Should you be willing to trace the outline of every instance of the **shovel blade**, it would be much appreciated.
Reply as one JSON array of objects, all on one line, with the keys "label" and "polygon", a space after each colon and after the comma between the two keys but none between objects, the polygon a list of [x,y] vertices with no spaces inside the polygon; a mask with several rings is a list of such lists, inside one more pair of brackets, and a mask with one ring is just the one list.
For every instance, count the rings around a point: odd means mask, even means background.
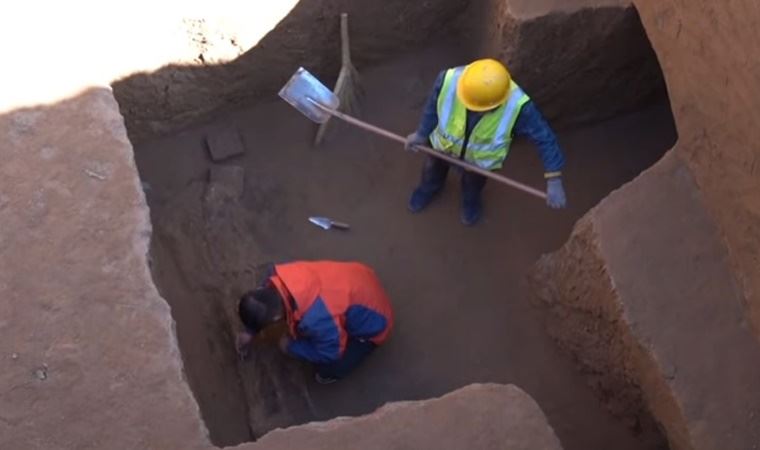
[{"label": "shovel blade", "polygon": [[332,223],[330,219],[323,217],[310,217],[309,220],[311,223],[325,230],[329,230],[332,226]]},{"label": "shovel blade", "polygon": [[329,114],[314,103],[317,103],[333,110],[338,109],[340,102],[338,97],[315,77],[301,66],[279,92],[279,96],[306,116],[311,120],[317,123],[324,123],[330,118]]}]

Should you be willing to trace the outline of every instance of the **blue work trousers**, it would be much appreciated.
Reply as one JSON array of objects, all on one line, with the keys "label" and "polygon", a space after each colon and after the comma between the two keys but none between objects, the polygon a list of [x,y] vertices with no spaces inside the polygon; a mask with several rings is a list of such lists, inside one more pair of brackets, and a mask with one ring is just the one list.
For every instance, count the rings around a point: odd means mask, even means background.
[{"label": "blue work trousers", "polygon": [[357,367],[368,356],[373,352],[377,345],[372,342],[367,340],[362,340],[349,338],[344,352],[340,360],[331,363],[316,365],[317,371],[320,376],[324,378],[329,378],[342,379]]},{"label": "blue work trousers", "polygon": [[[424,164],[419,189],[429,194],[434,194],[443,188],[448,173],[450,168],[450,164],[436,157],[428,156]],[[487,178],[481,175],[458,168],[454,168],[461,173],[461,180],[462,200],[464,205],[470,205],[474,203],[479,202],[481,193],[486,183]]]}]

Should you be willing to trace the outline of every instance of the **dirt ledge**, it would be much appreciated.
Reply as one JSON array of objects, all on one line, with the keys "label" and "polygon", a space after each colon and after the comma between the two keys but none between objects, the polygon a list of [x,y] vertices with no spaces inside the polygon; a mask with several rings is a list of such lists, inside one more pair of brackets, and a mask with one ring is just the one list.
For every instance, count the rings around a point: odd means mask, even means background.
[{"label": "dirt ledge", "polygon": [[[634,337],[624,315],[624,306],[616,291],[600,251],[597,234],[591,216],[586,216],[577,223],[569,242],[555,253],[541,257],[530,277],[530,283],[534,293],[533,300],[546,312],[545,319],[548,332],[561,348],[573,356],[580,370],[601,400],[613,414],[625,420],[626,424],[654,446],[662,443],[660,427],[646,402],[643,384],[646,378],[665,394],[660,401],[667,405],[666,409],[677,409],[674,399],[660,387],[663,383],[653,358]],[[667,415],[678,418],[678,413]]]},{"label": "dirt ledge", "polygon": [[566,247],[541,259],[532,278],[537,302],[549,310],[549,331],[562,346],[574,355],[589,381],[613,412],[636,411],[627,417],[633,427],[650,427],[650,415],[661,425],[673,449],[754,448],[760,441],[755,418],[760,408],[760,392],[756,387],[760,374],[760,350],[743,315],[744,298],[731,270],[726,249],[704,204],[690,171],[673,151],[630,184],[613,193],[579,223]]},{"label": "dirt ledge", "polygon": [[523,391],[513,385],[475,384],[460,389],[436,399],[419,401],[390,403],[372,414],[356,418],[339,418],[326,422],[309,424],[271,432],[255,444],[239,446],[238,450],[274,450],[300,448],[315,450],[331,450],[345,447],[348,441],[351,447],[364,450],[399,450],[403,449],[476,450],[508,449],[513,450],[561,450],[561,445],[537,404]]},{"label": "dirt ledge", "polygon": [[147,206],[136,171],[133,154],[117,105],[109,89],[88,89],[74,97],[51,105],[20,109],[0,117],[0,130],[5,139],[0,173],[3,183],[0,193],[0,259],[4,260],[0,276],[0,367],[0,449],[202,448],[206,433],[198,408],[182,373],[182,364],[168,304],[158,294],[148,269],[148,248],[151,231]]}]

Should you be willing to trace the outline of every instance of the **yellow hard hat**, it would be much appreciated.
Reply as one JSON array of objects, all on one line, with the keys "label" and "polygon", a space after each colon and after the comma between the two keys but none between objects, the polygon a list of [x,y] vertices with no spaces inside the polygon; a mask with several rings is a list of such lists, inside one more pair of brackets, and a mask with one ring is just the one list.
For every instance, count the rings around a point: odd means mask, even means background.
[{"label": "yellow hard hat", "polygon": [[503,104],[508,99],[511,82],[511,77],[505,66],[499,61],[492,59],[480,59],[466,66],[458,82],[457,89],[457,95],[459,99],[469,110],[479,112],[490,110]]}]

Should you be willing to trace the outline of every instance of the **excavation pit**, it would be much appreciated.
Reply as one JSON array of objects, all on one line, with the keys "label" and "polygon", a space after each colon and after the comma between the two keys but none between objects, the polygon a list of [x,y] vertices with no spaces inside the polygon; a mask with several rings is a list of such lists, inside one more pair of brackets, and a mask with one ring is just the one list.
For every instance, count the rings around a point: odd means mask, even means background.
[{"label": "excavation pit", "polygon": [[[557,350],[542,328],[541,314],[530,306],[524,278],[539,256],[562,246],[576,220],[610,193],[658,161],[677,139],[658,64],[632,7],[583,8],[525,18],[483,1],[468,8],[461,1],[440,2],[438,14],[452,23],[457,36],[436,35],[433,20],[424,22],[432,37],[423,39],[403,21],[401,37],[381,44],[366,37],[376,32],[388,40],[388,31],[376,30],[384,21],[367,19],[374,12],[351,11],[357,58],[365,95],[362,101],[363,119],[402,134],[415,128],[429,88],[439,70],[461,64],[488,52],[515,64],[515,77],[554,123],[569,162],[564,174],[571,207],[556,213],[532,197],[492,183],[484,191],[485,221],[471,230],[460,225],[458,177],[451,173],[444,194],[423,214],[411,215],[405,201],[420,177],[421,158],[401,152],[399,145],[342,125],[336,126],[323,147],[312,148],[315,126],[273,94],[297,65],[307,65],[330,84],[338,70],[334,38],[308,42],[309,32],[302,28],[316,8],[322,8],[325,34],[337,37],[337,9],[314,6],[320,2],[302,2],[257,46],[228,64],[168,68],[119,80],[113,87],[128,126],[153,222],[151,250],[153,276],[174,317],[186,375],[214,444],[225,446],[256,439],[275,428],[372,412],[386,402],[432,398],[474,382],[514,383],[527,391],[541,406],[566,449],[655,449],[665,445],[654,423],[625,423],[607,411],[570,359]],[[394,303],[398,323],[391,340],[349,378],[334,386],[316,386],[308,367],[282,357],[272,346],[257,345],[252,361],[241,363],[234,352],[234,303],[241,293],[253,286],[260,263],[297,259],[359,260],[376,268]],[[504,174],[541,188],[543,169],[529,142],[517,141],[505,165]],[[246,153],[215,162],[209,155],[207,137],[230,127],[239,131]],[[352,224],[351,233],[328,233],[306,222],[310,215],[326,215]],[[427,16],[432,6],[409,7],[393,2],[404,21]],[[208,173],[242,173],[244,194]],[[554,66],[546,56],[542,68],[530,67],[525,48],[543,55],[563,55]],[[476,32],[472,25],[488,7],[494,17],[491,30]],[[141,88],[165,86],[165,104],[159,107]],[[568,31],[585,38],[587,46],[558,47]],[[249,70],[245,84],[223,82]],[[274,69],[259,78],[264,61]],[[287,58],[273,59],[282,44]],[[502,42],[516,35],[517,48]],[[486,46],[480,33],[495,36]],[[300,48],[288,47],[294,33]]]},{"label": "excavation pit", "polygon": [[[641,120],[615,127],[636,111],[654,122],[660,74],[634,12],[625,0],[353,1],[221,2],[214,2],[215,16],[187,18],[174,3],[126,8],[114,2],[98,9],[68,4],[16,5],[0,30],[6,36],[6,89],[0,99],[0,132],[3,136],[0,199],[0,331],[0,448],[156,448],[211,449],[241,440],[240,450],[363,448],[543,449],[576,448],[659,448],[664,440],[652,431],[656,419],[672,450],[756,447],[760,368],[760,272],[756,271],[760,215],[756,113],[760,68],[746,58],[756,46],[758,10],[753,0],[634,0],[662,65],[678,128],[678,144],[639,176],[640,152],[626,152],[658,128]],[[273,94],[299,64],[308,67],[329,83],[337,72],[337,17],[344,7],[353,19],[358,67],[371,89],[365,117],[404,133],[421,107],[377,97],[399,95],[399,80],[409,80],[408,92],[424,91],[441,64],[461,63],[446,38],[464,45],[462,60],[488,55],[502,57],[558,130],[570,160],[566,175],[572,209],[555,215],[488,187],[487,223],[468,234],[456,227],[456,181],[426,215],[408,219],[396,214],[416,176],[414,157],[367,156],[399,149],[339,127],[324,148],[312,149],[303,122],[286,122]],[[228,302],[253,275],[255,262],[285,253],[290,256],[361,256],[382,267],[385,283],[394,286],[401,321],[393,342],[339,389],[321,393],[308,383],[308,368],[284,366],[271,347],[261,346],[251,364],[230,371]],[[270,115],[290,134],[284,146],[253,148],[253,154],[203,168],[202,134],[242,111],[268,125]],[[475,379],[506,379],[525,385],[544,407],[514,385],[474,384],[433,399],[392,403],[372,413],[265,432],[272,427],[311,419],[317,409],[325,416],[363,410],[385,398],[412,398]],[[300,229],[291,205],[346,210],[361,232],[342,237]],[[186,139],[187,154],[176,151],[163,167],[154,167],[148,145],[167,138]],[[533,150],[521,145],[508,161],[510,174],[533,185]],[[514,270],[548,248],[532,268],[530,294],[543,309],[532,315]],[[397,79],[376,81],[398,71],[385,69],[415,55],[424,63]],[[364,231],[395,252],[392,262],[362,236]],[[555,353],[532,318],[541,318],[560,351]],[[565,225],[592,204],[566,239]],[[489,238],[490,253],[463,244]],[[146,180],[140,187],[134,145]],[[602,130],[606,151],[598,151],[596,131]],[[320,190],[295,176],[315,177]],[[292,248],[274,239],[296,236]]]}]

